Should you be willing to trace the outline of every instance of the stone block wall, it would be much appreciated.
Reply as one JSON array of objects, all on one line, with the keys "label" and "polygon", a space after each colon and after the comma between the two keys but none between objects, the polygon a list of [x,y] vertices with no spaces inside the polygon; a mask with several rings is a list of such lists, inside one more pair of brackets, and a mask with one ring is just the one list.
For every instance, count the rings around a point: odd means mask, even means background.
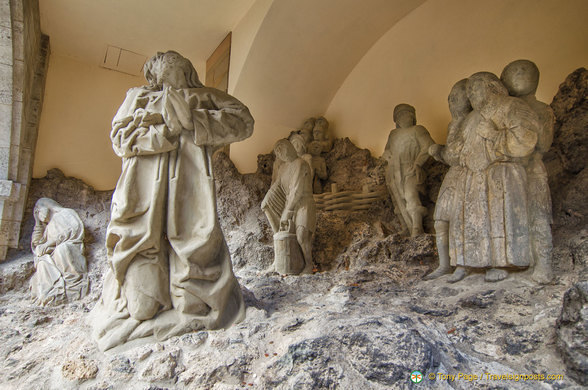
[{"label": "stone block wall", "polygon": [[35,146],[44,90],[45,78],[48,64],[49,48],[49,38],[41,33],[38,0],[0,0],[0,261],[4,259],[8,248],[18,247],[19,236],[31,175]]}]

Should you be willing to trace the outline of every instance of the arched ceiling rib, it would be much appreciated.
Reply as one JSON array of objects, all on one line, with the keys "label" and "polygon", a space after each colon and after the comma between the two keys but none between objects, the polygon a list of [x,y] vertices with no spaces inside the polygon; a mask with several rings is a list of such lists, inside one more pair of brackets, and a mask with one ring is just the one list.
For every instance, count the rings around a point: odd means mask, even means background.
[{"label": "arched ceiling rib", "polygon": [[320,0],[280,1],[273,2],[260,26],[241,71],[238,80],[231,81],[233,94],[246,103],[256,118],[266,123],[272,123],[296,128],[305,117],[324,113],[337,90],[354,67],[376,41],[398,21],[425,1],[423,0]]}]

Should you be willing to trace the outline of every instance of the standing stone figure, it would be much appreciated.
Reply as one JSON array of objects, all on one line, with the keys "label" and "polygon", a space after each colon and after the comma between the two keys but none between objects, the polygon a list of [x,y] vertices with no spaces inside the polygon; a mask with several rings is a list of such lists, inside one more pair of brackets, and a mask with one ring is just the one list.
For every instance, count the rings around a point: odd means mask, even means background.
[{"label": "standing stone figure", "polygon": [[272,184],[261,205],[261,209],[265,212],[274,233],[275,267],[277,272],[294,274],[311,272],[313,267],[312,256],[312,240],[316,225],[316,212],[314,200],[312,193],[312,180],[309,163],[298,157],[292,144],[286,138],[277,142],[274,148],[275,155],[282,163]]},{"label": "standing stone figure", "polygon": [[317,118],[314,125],[312,135],[313,133],[313,140],[319,142],[322,148],[322,152],[328,152],[332,149],[333,145],[333,140],[328,130],[329,126],[329,122],[325,118],[321,116],[321,117]]},{"label": "standing stone figure", "polygon": [[300,157],[304,159],[309,159],[307,151],[307,144],[303,135],[296,133],[294,133],[290,135],[289,140],[291,142],[295,149],[297,153],[298,157]]},{"label": "standing stone figure", "polygon": [[328,177],[328,173],[325,158],[321,156],[322,147],[319,141],[312,141],[308,146],[308,150],[310,155],[311,175],[313,178],[313,193],[318,194],[322,193],[322,187],[321,180],[326,180]]},{"label": "standing stone figure", "polygon": [[388,163],[386,170],[386,183],[395,206],[395,212],[403,225],[413,237],[423,233],[422,220],[427,211],[422,205],[419,196],[419,187],[424,183],[425,175],[421,166],[429,159],[428,149],[434,142],[425,127],[416,124],[416,115],[414,107],[407,104],[400,104],[395,107],[393,117],[397,127],[390,132],[385,150],[382,156]]},{"label": "standing stone figure", "polygon": [[41,198],[36,203],[34,209],[35,226],[32,234],[31,247],[33,252],[36,271],[31,280],[30,289],[33,302],[39,305],[55,304],[82,298],[88,293],[87,264],[84,254],[84,226],[76,211],[63,207],[53,200],[48,198]]},{"label": "standing stone figure", "polygon": [[312,117],[306,119],[302,127],[298,132],[299,134],[303,136],[306,143],[306,144],[310,143],[313,139],[313,130],[315,125],[316,119]]},{"label": "standing stone figure", "polygon": [[111,138],[114,151],[123,161],[121,174],[112,199],[111,220],[107,230],[106,244],[109,269],[105,277],[102,295],[94,310],[94,335],[102,351],[135,339],[153,336],[157,341],[198,329],[222,329],[244,318],[244,304],[239,285],[233,273],[230,256],[217,216],[213,173],[211,169],[211,156],[216,149],[251,136],[254,122],[246,106],[231,96],[217,89],[203,87],[191,62],[174,51],[154,55],[145,65],[144,72],[149,85],[130,89],[112,122]]},{"label": "standing stone figure", "polygon": [[526,102],[537,115],[539,120],[537,143],[526,164],[527,184],[527,196],[529,216],[530,239],[534,266],[533,279],[540,283],[549,283],[553,278],[551,266],[552,241],[551,228],[552,219],[551,200],[547,172],[542,160],[543,156],[550,148],[553,140],[555,116],[550,106],[536,99],[535,94],[539,80],[539,70],[535,64],[528,60],[517,60],[507,65],[502,72],[501,79],[511,95],[519,98]]},{"label": "standing stone figure", "polygon": [[460,154],[460,163],[464,168],[458,181],[461,201],[455,203],[454,216],[450,222],[450,262],[457,267],[448,281],[455,282],[465,277],[469,269],[486,270],[485,281],[497,281],[506,278],[510,268],[524,269],[530,265],[531,256],[528,227],[526,174],[523,162],[533,151],[537,142],[537,116],[522,100],[508,96],[508,92],[496,75],[488,72],[479,72],[469,77],[466,87],[467,95],[473,110],[463,122],[463,147]]},{"label": "standing stone figure", "polygon": [[445,147],[434,143],[429,148],[429,154],[437,160],[450,166],[443,180],[436,203],[434,215],[436,239],[439,258],[439,267],[432,273],[428,275],[425,279],[433,279],[451,272],[449,248],[449,226],[456,209],[463,202],[460,196],[464,194],[458,191],[460,178],[464,169],[460,164],[459,158],[463,145],[463,134],[462,125],[464,120],[472,109],[466,93],[466,87],[467,79],[462,79],[453,86],[448,98],[449,108],[452,118],[448,126],[448,133]]}]

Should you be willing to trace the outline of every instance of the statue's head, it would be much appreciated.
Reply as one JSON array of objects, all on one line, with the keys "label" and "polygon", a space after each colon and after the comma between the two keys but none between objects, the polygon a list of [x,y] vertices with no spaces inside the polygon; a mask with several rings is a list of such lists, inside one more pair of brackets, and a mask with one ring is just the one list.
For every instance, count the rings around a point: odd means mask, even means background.
[{"label": "statue's head", "polygon": [[410,127],[416,125],[416,112],[414,107],[408,104],[399,104],[394,108],[393,117],[394,122],[396,123],[398,127],[403,128]]},{"label": "statue's head", "polygon": [[151,87],[162,89],[165,84],[177,89],[184,88],[198,88],[203,86],[199,79],[196,71],[190,61],[175,51],[168,51],[164,53],[159,52],[145,63],[144,68],[144,74]]},{"label": "statue's head", "polygon": [[493,96],[507,96],[508,92],[506,88],[495,74],[488,72],[477,72],[468,78],[466,85],[466,93],[473,109],[479,110],[486,106]]},{"label": "statue's head", "polygon": [[455,84],[452,88],[448,97],[449,110],[454,118],[457,117],[462,116],[472,111],[472,108],[466,92],[467,79],[462,79]]},{"label": "statue's head", "polygon": [[289,139],[291,143],[294,147],[296,151],[298,156],[302,156],[302,155],[306,154],[306,144],[305,139],[302,135],[298,134],[293,134]]},{"label": "statue's head", "polygon": [[313,129],[315,124],[315,118],[311,117],[307,119],[306,119],[303,124],[301,130],[304,131],[308,131],[312,132]]},{"label": "statue's head", "polygon": [[308,146],[308,152],[313,156],[320,156],[321,152],[322,152],[322,146],[320,142],[316,141],[312,141]]},{"label": "statue's head", "polygon": [[276,157],[277,158],[285,162],[289,162],[295,160],[298,156],[296,151],[294,147],[291,142],[286,139],[281,139],[276,142],[273,150]]},{"label": "statue's head", "polygon": [[310,118],[306,119],[302,126],[300,130],[300,133],[304,138],[307,144],[309,142],[313,139],[313,130],[315,122],[315,118]]},{"label": "statue's head", "polygon": [[58,210],[64,208],[60,204],[53,200],[49,198],[41,198],[35,203],[34,210],[34,214],[35,220],[46,223],[48,223],[52,215]]},{"label": "statue's head", "polygon": [[501,79],[503,83],[508,90],[509,94],[517,97],[530,95],[534,95],[537,89],[539,78],[539,69],[532,61],[521,59],[509,63],[504,69],[501,75]]},{"label": "statue's head", "polygon": [[329,126],[329,122],[325,118],[321,116],[321,117],[317,118],[314,125],[313,130],[313,136],[314,140],[319,140],[317,141],[325,140],[326,132]]}]

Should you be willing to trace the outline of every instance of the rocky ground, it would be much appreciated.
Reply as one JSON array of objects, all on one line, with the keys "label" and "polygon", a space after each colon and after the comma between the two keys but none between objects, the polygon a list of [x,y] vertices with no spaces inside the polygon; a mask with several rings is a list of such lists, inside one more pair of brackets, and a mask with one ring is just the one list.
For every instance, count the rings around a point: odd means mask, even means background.
[{"label": "rocky ground", "polygon": [[[101,353],[91,339],[87,315],[99,297],[105,266],[104,231],[108,221],[110,192],[97,192],[79,180],[64,177],[58,170],[50,171],[46,178],[33,180],[20,250],[11,252],[8,260],[0,265],[0,378],[2,389],[401,389],[413,387],[451,389],[538,389],[583,388],[588,376],[588,267],[588,208],[585,199],[588,171],[573,161],[585,159],[573,146],[585,147],[588,140],[586,121],[587,71],[578,70],[566,80],[552,104],[558,119],[556,141],[547,159],[554,206],[554,283],[542,287],[531,281],[527,271],[497,283],[484,283],[483,274],[474,274],[457,283],[448,285],[445,278],[423,282],[422,277],[436,267],[436,250],[431,233],[414,239],[403,237],[388,200],[377,203],[367,213],[320,212],[314,249],[317,270],[313,275],[283,276],[267,270],[273,261],[272,236],[259,205],[270,183],[271,156],[260,156],[257,174],[240,175],[225,155],[217,155],[214,161],[220,219],[247,304],[247,319],[227,330],[187,334],[159,343],[128,346]],[[41,196],[51,197],[67,207],[76,209],[85,224],[91,294],[82,300],[57,306],[37,307],[29,303],[28,282],[35,268],[28,248],[32,226],[32,205]],[[358,189],[364,184],[382,184],[382,163],[347,140],[337,140],[327,159],[331,180],[337,177],[339,188]],[[423,201],[431,207],[444,169],[430,162],[430,175]],[[409,381],[411,371],[422,371],[425,380],[417,385]],[[575,143],[564,142],[559,138],[574,136]]]}]

